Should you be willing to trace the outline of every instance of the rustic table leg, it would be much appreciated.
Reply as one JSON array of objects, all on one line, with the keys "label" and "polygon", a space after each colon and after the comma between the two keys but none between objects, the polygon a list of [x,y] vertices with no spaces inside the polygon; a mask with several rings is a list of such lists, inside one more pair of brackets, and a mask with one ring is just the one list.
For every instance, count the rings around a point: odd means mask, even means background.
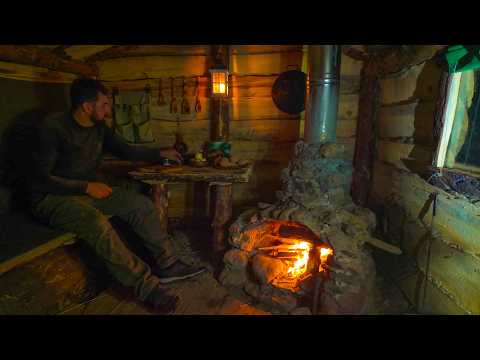
[{"label": "rustic table leg", "polygon": [[166,183],[157,183],[152,185],[152,198],[154,205],[157,210],[159,217],[160,222],[162,229],[166,234],[168,226],[168,189]]},{"label": "rustic table leg", "polygon": [[214,210],[212,226],[213,228],[213,246],[214,252],[219,253],[226,249],[226,226],[232,216],[232,183],[211,183],[214,187]]}]

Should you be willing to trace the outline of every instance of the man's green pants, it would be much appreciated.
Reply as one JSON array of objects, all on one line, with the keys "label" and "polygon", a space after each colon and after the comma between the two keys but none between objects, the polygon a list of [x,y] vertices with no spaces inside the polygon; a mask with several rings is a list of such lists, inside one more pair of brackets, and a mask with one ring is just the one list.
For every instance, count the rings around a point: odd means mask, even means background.
[{"label": "man's green pants", "polygon": [[130,225],[143,241],[144,246],[154,255],[157,265],[161,268],[167,267],[176,261],[168,235],[161,228],[157,212],[151,200],[147,197],[133,190],[120,187],[112,187],[113,191],[109,197],[102,199],[94,199],[88,196],[72,196],[48,195],[32,208],[33,216],[54,228],[73,233],[88,244],[91,249],[103,260],[111,274],[121,283],[125,286],[134,288],[135,295],[142,301],[159,283],[159,279],[151,274],[150,267],[141,259],[126,247],[109,221],[109,216],[117,216]]}]

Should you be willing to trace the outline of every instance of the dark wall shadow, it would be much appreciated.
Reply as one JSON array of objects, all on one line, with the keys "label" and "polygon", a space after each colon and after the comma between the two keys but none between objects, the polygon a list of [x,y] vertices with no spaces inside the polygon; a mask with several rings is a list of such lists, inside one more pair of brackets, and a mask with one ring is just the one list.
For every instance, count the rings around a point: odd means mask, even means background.
[{"label": "dark wall shadow", "polygon": [[434,130],[437,107],[437,103],[440,95],[440,88],[442,73],[442,68],[432,61],[427,61],[417,79],[416,87],[412,96],[411,100],[417,100],[418,102],[415,108],[414,119],[414,132],[412,138],[408,140],[414,145],[410,153],[408,159],[401,160],[410,171],[424,178],[428,177],[430,169],[436,149],[436,142],[434,136]]},{"label": "dark wall shadow", "polygon": [[475,85],[472,103],[468,110],[468,117],[469,121],[465,141],[457,155],[455,161],[464,164],[471,166],[480,166],[480,156],[477,155],[480,153],[480,123],[479,119],[480,109],[480,72],[475,72]]},{"label": "dark wall shadow", "polygon": [[23,194],[26,179],[31,175],[31,170],[34,163],[34,154],[38,147],[37,127],[43,120],[47,113],[44,107],[28,110],[13,118],[1,137],[0,152],[0,171],[2,172],[1,183],[12,190],[13,194],[14,203],[16,207],[21,208],[26,206]]},{"label": "dark wall shadow", "polygon": [[12,200],[9,205],[15,208],[24,208],[25,204],[23,197],[21,196],[24,178],[31,175],[31,168],[33,164],[33,154],[38,148],[36,131],[38,126],[48,113],[66,111],[69,107],[68,84],[52,84],[6,79],[0,79],[0,89],[2,96],[0,103],[0,125],[1,129],[0,140],[0,180],[3,187],[12,193]]}]

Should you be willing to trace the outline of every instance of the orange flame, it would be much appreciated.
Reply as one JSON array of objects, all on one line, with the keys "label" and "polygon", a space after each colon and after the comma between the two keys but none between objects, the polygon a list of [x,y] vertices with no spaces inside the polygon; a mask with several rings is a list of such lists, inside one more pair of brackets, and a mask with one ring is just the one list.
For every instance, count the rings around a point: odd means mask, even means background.
[{"label": "orange flame", "polygon": [[307,269],[307,266],[309,258],[309,252],[311,248],[311,244],[303,241],[299,243],[291,246],[291,249],[297,250],[301,250],[300,254],[296,260],[293,264],[288,270],[287,274],[293,277],[298,277],[305,273]]},{"label": "orange flame", "polygon": [[324,267],[323,267],[326,262],[327,261],[329,256],[333,254],[333,250],[330,248],[325,248],[323,247],[319,249],[320,255],[320,259],[319,272],[321,272],[325,271]]}]

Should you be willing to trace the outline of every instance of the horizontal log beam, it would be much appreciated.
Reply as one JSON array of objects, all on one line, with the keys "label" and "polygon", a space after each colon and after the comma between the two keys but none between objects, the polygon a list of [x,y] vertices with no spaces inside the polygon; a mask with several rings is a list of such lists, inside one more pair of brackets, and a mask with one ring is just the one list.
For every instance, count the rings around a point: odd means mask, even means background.
[{"label": "horizontal log beam", "polygon": [[342,53],[347,56],[355,60],[362,61],[368,61],[371,57],[366,53],[351,46],[342,46]]},{"label": "horizontal log beam", "polygon": [[149,46],[143,45],[144,46],[132,45],[119,45],[117,46],[113,46],[105,50],[92,55],[85,59],[89,62],[94,62],[120,58],[158,56],[207,56],[209,53],[209,45],[153,45]]},{"label": "horizontal log beam", "polygon": [[92,55],[86,58],[86,61],[91,62],[101,61],[104,60],[113,58],[122,57],[127,53],[127,54],[138,49],[140,47],[136,45],[119,45],[117,46],[113,46],[110,48]]},{"label": "horizontal log beam", "polygon": [[69,58],[76,60],[83,60],[108,49],[114,45],[70,45],[63,50]]},{"label": "horizontal log beam", "polygon": [[0,77],[10,79],[38,82],[51,83],[59,83],[70,84],[76,77],[76,75],[63,72],[55,71],[44,68],[41,68],[36,66],[26,65],[9,62],[0,61]]},{"label": "horizontal log beam", "polygon": [[422,46],[411,46],[408,50],[402,47],[397,47],[382,56],[376,56],[371,59],[375,65],[372,69],[374,71],[381,77],[398,72],[404,69],[428,60],[435,56],[440,51],[444,49],[448,45],[424,45]]},{"label": "horizontal log beam", "polygon": [[45,68],[61,72],[70,73],[82,76],[90,77],[94,77],[98,75],[98,71],[95,66],[78,61],[64,59],[49,51],[32,46],[0,45],[0,61],[10,62],[19,64],[36,66],[41,68]]}]

